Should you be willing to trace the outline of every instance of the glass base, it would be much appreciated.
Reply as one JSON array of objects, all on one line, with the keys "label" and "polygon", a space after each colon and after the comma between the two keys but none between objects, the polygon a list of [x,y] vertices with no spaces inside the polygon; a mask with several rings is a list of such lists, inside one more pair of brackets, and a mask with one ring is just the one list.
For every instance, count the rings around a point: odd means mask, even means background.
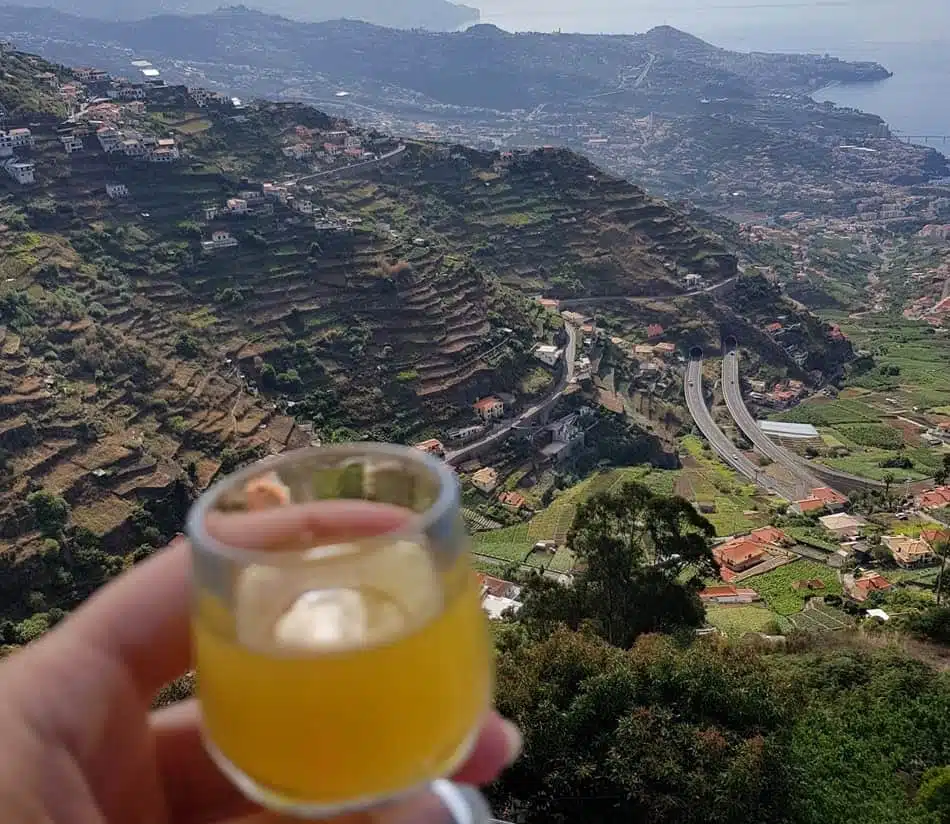
[{"label": "glass base", "polygon": [[[437,779],[398,793],[329,805],[304,802],[261,786],[232,763],[205,735],[204,745],[213,762],[240,792],[250,800],[270,811],[304,820],[323,821],[347,814],[360,812],[368,814],[367,822],[380,822],[386,824],[486,824],[491,820],[491,812],[481,793],[471,787],[459,785],[445,779]],[[458,764],[462,763],[471,751],[476,735],[460,749]]]}]

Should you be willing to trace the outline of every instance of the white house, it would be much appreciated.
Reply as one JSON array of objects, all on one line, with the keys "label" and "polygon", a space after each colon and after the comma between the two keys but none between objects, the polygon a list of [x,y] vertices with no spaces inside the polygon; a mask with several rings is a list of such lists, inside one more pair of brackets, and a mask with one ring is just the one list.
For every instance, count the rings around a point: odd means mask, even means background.
[{"label": "white house", "polygon": [[121,132],[113,127],[107,126],[103,126],[97,130],[97,138],[104,152],[110,153],[121,148],[124,136]]},{"label": "white house", "polygon": [[497,470],[491,467],[484,467],[473,474],[472,479],[472,483],[479,489],[486,493],[491,493],[498,485],[498,474]]},{"label": "white house", "polygon": [[204,214],[205,220],[209,221],[214,220],[217,216],[219,212],[218,208],[215,206],[211,206],[209,207],[205,207]]},{"label": "white house", "polygon": [[285,157],[291,158],[296,160],[300,160],[312,154],[312,149],[309,145],[303,144],[296,144],[294,145],[285,147],[281,150]]},{"label": "white house", "polygon": [[210,250],[225,248],[239,245],[237,239],[231,236],[230,232],[226,230],[216,230],[212,232],[211,240],[202,242],[203,249]]},{"label": "white house", "polygon": [[148,153],[148,161],[152,163],[172,163],[178,160],[180,156],[179,150],[173,146],[171,147],[159,147]]},{"label": "white house", "polygon": [[562,354],[562,350],[552,345],[537,344],[532,351],[532,354],[548,366],[555,366],[560,359]]},{"label": "white house", "polygon": [[75,152],[80,151],[84,148],[82,138],[72,135],[65,135],[60,138],[67,154],[71,154]]},{"label": "white house", "polygon": [[34,171],[35,173],[35,165],[30,162],[18,161],[14,158],[4,162],[3,166],[11,178],[21,185],[31,184],[35,182]]},{"label": "white house", "polygon": [[13,149],[25,147],[33,148],[34,144],[34,140],[30,129],[26,128],[19,128],[6,131],[0,131],[0,149]]},{"label": "white house", "polygon": [[312,201],[304,199],[294,201],[293,208],[302,214],[311,215],[313,214],[313,205]]},{"label": "white house", "polygon": [[144,157],[147,152],[146,148],[140,139],[126,139],[121,142],[121,148],[124,154],[128,157]]},{"label": "white house", "polygon": [[129,196],[129,191],[126,185],[121,183],[110,183],[106,185],[106,192],[108,197],[113,200],[125,198]]}]

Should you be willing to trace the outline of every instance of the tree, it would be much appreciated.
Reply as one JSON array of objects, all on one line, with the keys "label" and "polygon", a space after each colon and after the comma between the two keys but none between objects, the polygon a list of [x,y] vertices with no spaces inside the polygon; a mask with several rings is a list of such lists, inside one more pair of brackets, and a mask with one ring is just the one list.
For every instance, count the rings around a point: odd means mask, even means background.
[{"label": "tree", "polygon": [[593,824],[674,824],[745,824],[782,819],[784,770],[769,736],[785,720],[781,701],[764,668],[747,651],[721,643],[701,643],[684,647],[669,638],[643,636],[629,652],[617,649],[590,634],[559,630],[536,642],[515,625],[498,638],[498,709],[518,723],[525,735],[524,756],[491,788],[491,800],[500,817],[512,821]]},{"label": "tree", "polygon": [[932,768],[926,771],[923,776],[917,794],[917,800],[920,805],[937,816],[937,820],[942,824],[950,824],[950,766]]},{"label": "tree", "polygon": [[70,510],[69,504],[60,496],[55,495],[45,490],[41,490],[30,494],[27,498],[27,502],[33,511],[38,526],[44,535],[51,537],[59,536],[69,520]]},{"label": "tree", "polygon": [[884,484],[884,493],[885,499],[890,500],[890,491],[892,486],[896,479],[895,474],[891,472],[887,472],[881,477]]},{"label": "tree", "polygon": [[[567,543],[577,555],[583,568],[570,589],[537,576],[525,585],[525,604],[518,618],[533,632],[543,637],[559,622],[576,629],[586,622],[606,641],[627,648],[640,634],[701,625],[705,613],[696,593],[699,577],[714,574],[715,566],[709,543],[714,531],[712,526],[683,498],[655,496],[646,486],[627,482],[619,492],[597,494],[578,507]],[[690,582],[683,584],[678,578],[688,566],[695,571]]]},{"label": "tree", "polygon": [[945,484],[950,476],[950,454],[948,454],[943,456],[942,463],[934,475],[935,482],[939,485]]},{"label": "tree", "polygon": [[940,558],[940,569],[937,580],[936,587],[936,602],[939,607],[941,602],[945,571],[948,555],[950,555],[950,542],[945,538],[941,538],[935,542],[934,549],[935,554]]}]

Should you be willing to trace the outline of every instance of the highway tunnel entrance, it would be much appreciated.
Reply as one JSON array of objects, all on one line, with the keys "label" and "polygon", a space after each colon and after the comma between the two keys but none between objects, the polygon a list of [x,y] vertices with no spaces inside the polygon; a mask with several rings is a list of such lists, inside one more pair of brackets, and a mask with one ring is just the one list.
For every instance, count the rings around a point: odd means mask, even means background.
[{"label": "highway tunnel entrance", "polygon": [[695,360],[702,359],[703,355],[703,349],[699,346],[693,346],[690,350],[689,354],[691,359]]}]

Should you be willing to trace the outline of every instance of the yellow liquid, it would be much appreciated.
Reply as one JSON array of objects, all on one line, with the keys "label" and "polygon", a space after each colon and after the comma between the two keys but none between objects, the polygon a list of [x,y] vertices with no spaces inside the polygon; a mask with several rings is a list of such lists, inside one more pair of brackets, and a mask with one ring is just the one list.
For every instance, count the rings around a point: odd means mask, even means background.
[{"label": "yellow liquid", "polygon": [[[415,623],[419,607],[406,600],[414,586],[418,598],[419,566],[425,556],[418,549],[396,575],[384,569],[368,589],[363,575],[358,589],[326,590],[333,613],[335,592],[346,595],[347,609],[336,610],[346,618],[350,607],[357,607],[367,634],[361,647],[322,613],[320,630],[309,641],[298,634],[308,615],[295,622],[299,643],[289,647],[273,640],[281,633],[269,624],[271,645],[238,643],[241,620],[225,616],[220,602],[208,595],[200,601],[195,629],[199,692],[207,734],[224,757],[259,788],[287,802],[329,807],[347,806],[404,791],[451,772],[465,753],[489,706],[493,675],[491,647],[485,618],[480,610],[478,585],[463,556],[455,570],[437,575],[437,588],[424,597],[423,624]],[[443,610],[441,592],[449,593]]]}]

